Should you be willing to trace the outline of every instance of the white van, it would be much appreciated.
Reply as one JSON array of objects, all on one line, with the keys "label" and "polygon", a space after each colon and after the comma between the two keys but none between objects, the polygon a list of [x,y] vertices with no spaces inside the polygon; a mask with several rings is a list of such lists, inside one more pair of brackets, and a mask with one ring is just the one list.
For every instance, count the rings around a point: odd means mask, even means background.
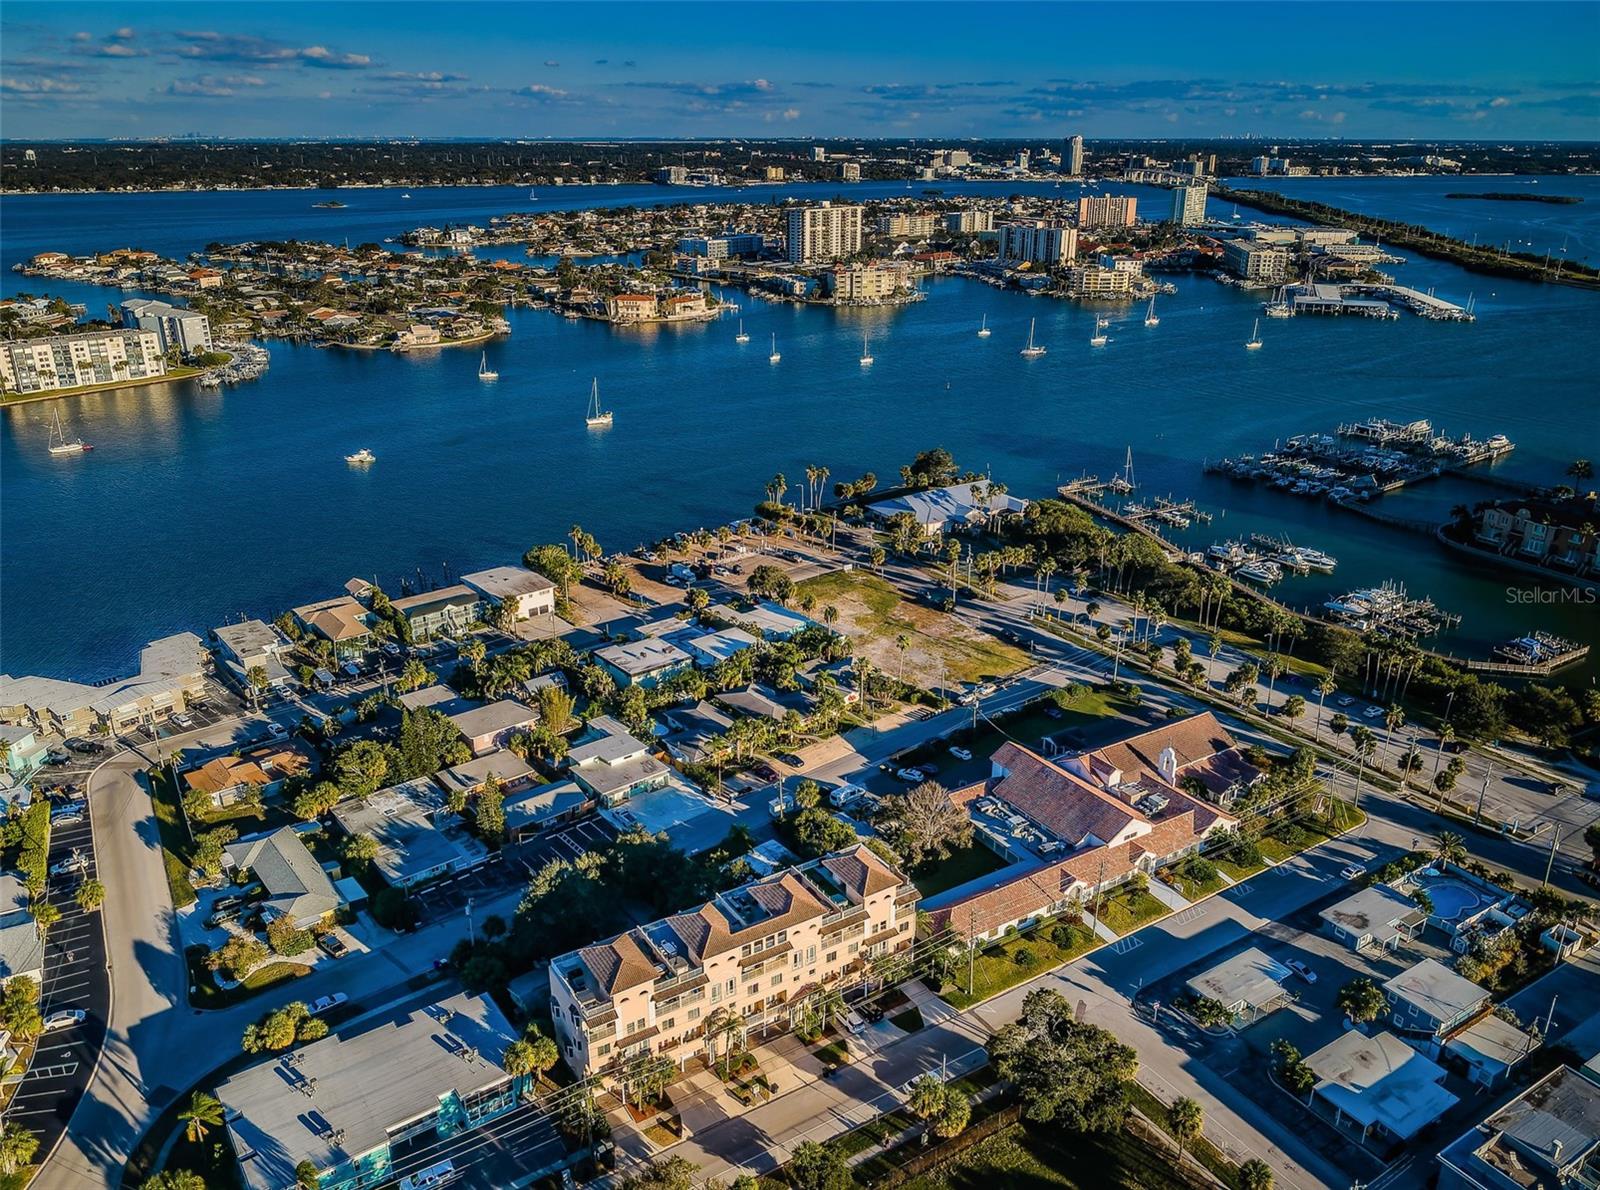
[{"label": "white van", "polygon": [[461,1174],[454,1166],[452,1161],[445,1160],[412,1174],[401,1180],[399,1190],[433,1190],[459,1180]]},{"label": "white van", "polygon": [[828,797],[829,804],[836,809],[842,809],[861,799],[868,792],[859,784],[844,784],[829,792]]}]

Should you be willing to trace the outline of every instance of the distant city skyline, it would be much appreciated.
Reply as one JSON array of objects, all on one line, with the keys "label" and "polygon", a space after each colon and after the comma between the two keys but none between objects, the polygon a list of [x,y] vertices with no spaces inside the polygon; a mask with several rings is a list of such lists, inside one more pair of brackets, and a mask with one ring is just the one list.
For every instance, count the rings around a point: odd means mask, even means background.
[{"label": "distant city skyline", "polygon": [[66,4],[10,0],[0,21],[0,95],[6,139],[201,135],[247,137],[980,137],[1269,137],[1594,139],[1600,126],[1600,5],[1590,3],[927,5],[885,3],[828,5],[831,19],[817,22],[815,4],[479,4]]}]

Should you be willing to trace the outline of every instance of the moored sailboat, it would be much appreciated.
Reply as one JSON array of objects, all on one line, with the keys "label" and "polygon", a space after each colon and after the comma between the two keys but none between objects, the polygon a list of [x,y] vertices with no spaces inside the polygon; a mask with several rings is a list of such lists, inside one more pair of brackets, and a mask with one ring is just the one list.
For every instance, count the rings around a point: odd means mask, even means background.
[{"label": "moored sailboat", "polygon": [[600,428],[612,426],[613,421],[613,413],[609,410],[601,410],[598,394],[598,381],[596,377],[592,382],[591,395],[586,416],[586,425],[590,428]]}]

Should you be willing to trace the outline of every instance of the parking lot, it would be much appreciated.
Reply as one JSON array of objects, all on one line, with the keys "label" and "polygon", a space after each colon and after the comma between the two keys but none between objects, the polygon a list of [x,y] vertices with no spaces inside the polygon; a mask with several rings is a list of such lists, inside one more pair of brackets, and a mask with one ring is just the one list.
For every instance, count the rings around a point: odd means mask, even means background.
[{"label": "parking lot", "polygon": [[104,1039],[110,994],[103,935],[97,913],[84,913],[73,897],[81,883],[97,875],[87,808],[82,821],[53,827],[48,861],[52,869],[77,857],[82,867],[48,877],[47,898],[62,914],[46,938],[40,1009],[46,1019],[57,1012],[80,1010],[86,1014],[85,1021],[43,1033],[28,1068],[5,1114],[5,1120],[18,1122],[40,1136],[40,1158],[52,1150],[86,1089]]},{"label": "parking lot", "polygon": [[585,820],[525,843],[508,845],[482,865],[469,871],[446,877],[414,892],[412,899],[420,912],[420,924],[424,926],[465,914],[468,900],[481,903],[525,884],[550,859],[574,860],[589,851],[605,846],[616,836],[602,820]]}]

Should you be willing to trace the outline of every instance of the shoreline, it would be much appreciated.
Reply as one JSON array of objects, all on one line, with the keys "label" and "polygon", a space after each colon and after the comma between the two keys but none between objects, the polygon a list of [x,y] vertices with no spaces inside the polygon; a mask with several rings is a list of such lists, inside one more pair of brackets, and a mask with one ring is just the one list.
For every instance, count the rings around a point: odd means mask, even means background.
[{"label": "shoreline", "polygon": [[313,346],[371,352],[388,352],[393,354],[402,355],[417,351],[422,351],[453,347],[475,345],[509,332],[489,330],[479,335],[464,339],[457,339],[428,344],[422,344],[406,347],[398,347],[391,345],[377,345],[345,343],[331,340],[312,340]]},{"label": "shoreline", "polygon": [[0,398],[0,409],[52,400],[72,398],[127,389],[134,389],[169,383],[180,383],[197,379],[209,370],[201,368],[184,368],[181,375],[170,372],[158,377],[152,377],[29,394],[6,395]]}]

